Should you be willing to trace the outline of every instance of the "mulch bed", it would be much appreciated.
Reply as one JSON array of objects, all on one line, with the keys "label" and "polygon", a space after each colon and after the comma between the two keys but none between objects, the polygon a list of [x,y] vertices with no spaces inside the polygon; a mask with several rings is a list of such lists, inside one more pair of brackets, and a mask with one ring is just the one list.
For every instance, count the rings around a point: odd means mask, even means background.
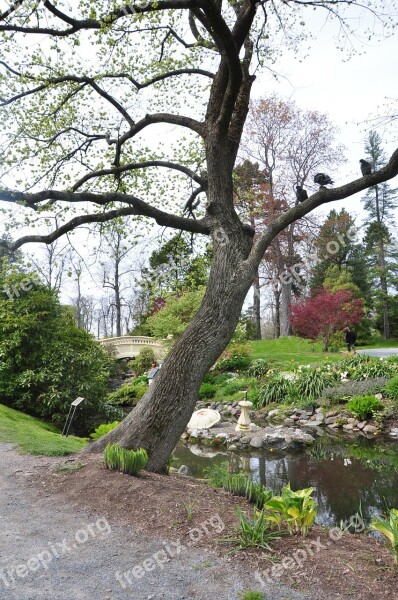
[{"label": "mulch bed", "polygon": [[[83,462],[84,468],[66,473],[58,472],[53,461],[37,475],[41,488],[57,502],[68,501],[82,509],[106,517],[111,523],[129,526],[134,532],[188,543],[195,538],[195,545],[224,556],[233,546],[215,540],[232,536],[237,527],[238,521],[235,510],[237,506],[250,511],[254,509],[243,500],[221,490],[214,490],[203,482],[177,475],[164,476],[145,472],[137,478],[106,470],[103,466],[101,457],[87,455],[61,461],[68,464]],[[314,526],[307,538],[285,536],[272,544],[274,552],[252,549],[229,554],[229,561],[236,561],[254,574],[254,587],[261,587],[261,579],[284,583],[299,591],[309,592],[314,599],[398,600],[398,570],[385,544],[363,534],[350,534]],[[226,527],[222,532],[214,528],[221,523]]]}]

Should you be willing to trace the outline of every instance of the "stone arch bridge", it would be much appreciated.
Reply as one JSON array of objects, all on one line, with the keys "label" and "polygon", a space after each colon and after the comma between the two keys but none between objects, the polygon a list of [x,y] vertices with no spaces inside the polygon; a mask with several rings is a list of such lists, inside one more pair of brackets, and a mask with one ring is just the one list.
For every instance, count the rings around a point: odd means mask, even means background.
[{"label": "stone arch bridge", "polygon": [[120,337],[105,338],[98,341],[107,350],[111,352],[116,359],[129,358],[133,358],[139,355],[140,352],[143,348],[148,347],[152,349],[157,359],[163,359],[165,355],[165,349],[162,342],[153,338],[144,336],[124,336]]}]

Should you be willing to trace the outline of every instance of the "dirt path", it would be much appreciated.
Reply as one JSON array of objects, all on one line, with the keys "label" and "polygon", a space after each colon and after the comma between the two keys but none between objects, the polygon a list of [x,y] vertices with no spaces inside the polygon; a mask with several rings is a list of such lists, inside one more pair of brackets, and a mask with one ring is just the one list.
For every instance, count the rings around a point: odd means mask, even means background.
[{"label": "dirt path", "polygon": [[[41,483],[40,473],[48,471],[48,466],[61,460],[20,455],[8,444],[0,444],[0,600],[151,600],[165,599],[172,600],[194,599],[201,600],[238,600],[241,590],[260,589],[252,574],[235,562],[230,562],[203,548],[195,548],[195,535],[216,534],[222,518],[216,514],[191,535],[191,541],[180,542],[147,535],[143,532],[121,524],[120,519],[93,513],[66,501],[62,501],[49,490],[44,475]],[[308,597],[278,585],[271,585],[264,591],[266,600],[303,600]]]}]

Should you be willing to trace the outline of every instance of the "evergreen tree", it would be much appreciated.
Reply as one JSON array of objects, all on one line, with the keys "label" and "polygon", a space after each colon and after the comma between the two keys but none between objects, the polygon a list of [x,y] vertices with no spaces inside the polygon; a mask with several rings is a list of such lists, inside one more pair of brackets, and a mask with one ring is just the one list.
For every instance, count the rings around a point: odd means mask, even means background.
[{"label": "evergreen tree", "polygon": [[[377,291],[375,295],[376,306],[381,313],[383,335],[386,340],[390,337],[389,294],[389,288],[395,275],[396,269],[392,240],[390,229],[394,222],[393,213],[398,204],[398,189],[392,189],[386,182],[369,188],[363,199],[363,204],[367,214],[365,222],[367,226],[365,237],[365,242],[372,280]],[[367,160],[372,163],[372,171],[377,171],[386,164],[386,158],[382,148],[382,140],[376,131],[370,131],[365,147]]]}]

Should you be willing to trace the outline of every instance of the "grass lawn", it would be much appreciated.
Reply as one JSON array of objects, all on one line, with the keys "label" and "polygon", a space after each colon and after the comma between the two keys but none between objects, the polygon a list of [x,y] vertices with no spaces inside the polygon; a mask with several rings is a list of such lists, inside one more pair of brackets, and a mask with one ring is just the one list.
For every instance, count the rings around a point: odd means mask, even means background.
[{"label": "grass lawn", "polygon": [[308,340],[291,336],[276,339],[252,341],[251,343],[253,351],[252,358],[262,358],[273,363],[277,368],[291,369],[297,366],[309,364],[315,366],[319,365],[326,362],[333,363],[339,362],[345,358],[344,354],[336,353],[326,353],[322,351],[321,344],[312,342]]},{"label": "grass lawn", "polygon": [[62,456],[78,451],[88,443],[88,440],[72,436],[66,438],[61,436],[59,430],[52,425],[30,416],[12,409],[0,404],[0,442],[8,442],[17,444],[20,449],[27,453],[38,455],[55,456]]},{"label": "grass lawn", "polygon": [[381,338],[380,338],[373,341],[372,342],[372,343],[368,345],[358,346],[359,349],[386,348],[398,348],[398,339],[394,338],[395,339],[388,339],[388,340]]}]

